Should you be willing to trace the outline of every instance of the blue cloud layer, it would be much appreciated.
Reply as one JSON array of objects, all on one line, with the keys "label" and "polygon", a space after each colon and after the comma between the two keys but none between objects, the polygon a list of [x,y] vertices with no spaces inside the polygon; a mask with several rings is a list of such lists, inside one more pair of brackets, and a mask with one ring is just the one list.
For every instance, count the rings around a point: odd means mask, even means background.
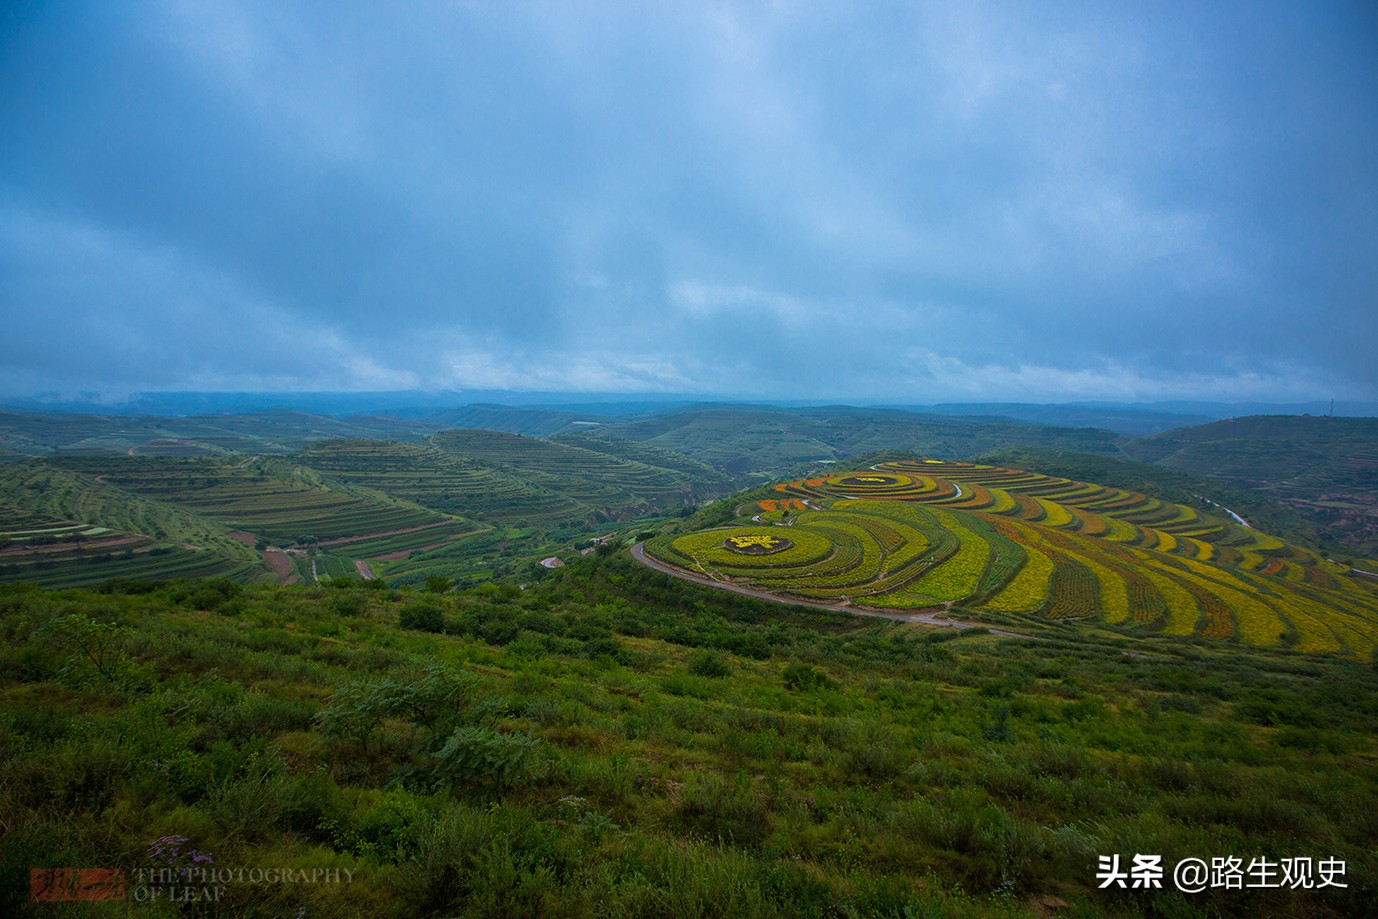
[{"label": "blue cloud layer", "polygon": [[0,35],[0,390],[490,388],[667,391],[861,399],[1375,398],[1378,192],[1378,26],[1367,4],[1058,5],[1034,4],[415,4],[396,10],[247,2],[47,5],[8,12]]}]

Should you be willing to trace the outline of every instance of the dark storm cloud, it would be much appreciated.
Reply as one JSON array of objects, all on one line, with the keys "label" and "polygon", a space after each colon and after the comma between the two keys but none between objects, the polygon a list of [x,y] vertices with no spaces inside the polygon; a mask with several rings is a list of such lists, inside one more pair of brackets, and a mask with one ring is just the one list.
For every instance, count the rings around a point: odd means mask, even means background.
[{"label": "dark storm cloud", "polygon": [[1365,5],[1059,6],[1044,5],[416,4],[405,7],[154,3],[40,5],[7,13],[0,50],[0,359],[0,389],[500,388],[695,391],[803,397],[954,399],[1373,397],[1378,223],[1378,28]]}]

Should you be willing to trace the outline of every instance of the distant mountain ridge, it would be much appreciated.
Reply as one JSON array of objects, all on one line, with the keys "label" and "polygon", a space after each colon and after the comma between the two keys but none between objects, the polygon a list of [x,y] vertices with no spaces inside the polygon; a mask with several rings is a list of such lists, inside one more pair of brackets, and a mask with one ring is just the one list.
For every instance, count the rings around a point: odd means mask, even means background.
[{"label": "distant mountain ridge", "polygon": [[[476,408],[566,412],[592,418],[624,419],[635,415],[701,411],[716,408],[771,408],[799,411],[830,407],[823,400],[801,401],[647,393],[570,393],[467,390],[444,392],[406,391],[376,392],[249,393],[184,392],[138,393],[111,398],[98,393],[54,394],[0,398],[0,411],[65,415],[79,414],[113,417],[150,416],[178,417],[287,410],[338,417],[367,415],[416,420],[432,418]],[[1009,419],[1014,422],[1105,428],[1126,436],[1142,436],[1177,427],[1248,415],[1328,415],[1351,417],[1378,417],[1378,402],[1353,401],[1284,403],[1187,401],[1183,400],[1134,403],[1089,400],[1063,403],[902,403],[878,400],[860,400],[850,407],[934,415]]]}]

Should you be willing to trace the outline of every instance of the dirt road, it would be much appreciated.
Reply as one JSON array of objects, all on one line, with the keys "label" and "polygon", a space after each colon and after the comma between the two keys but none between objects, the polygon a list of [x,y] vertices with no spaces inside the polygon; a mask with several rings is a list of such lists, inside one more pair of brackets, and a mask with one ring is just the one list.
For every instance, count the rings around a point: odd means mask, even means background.
[{"label": "dirt road", "polygon": [[941,613],[917,611],[909,612],[892,612],[854,607],[849,605],[831,604],[801,599],[786,598],[734,584],[722,582],[663,563],[645,554],[644,543],[637,542],[632,548],[632,556],[641,563],[662,573],[685,580],[729,591],[754,598],[778,603],[844,612],[854,615],[961,629],[972,628],[986,628],[992,634],[1008,637],[1028,638],[1038,640],[1036,636],[999,629],[979,623],[961,621],[947,618]]}]

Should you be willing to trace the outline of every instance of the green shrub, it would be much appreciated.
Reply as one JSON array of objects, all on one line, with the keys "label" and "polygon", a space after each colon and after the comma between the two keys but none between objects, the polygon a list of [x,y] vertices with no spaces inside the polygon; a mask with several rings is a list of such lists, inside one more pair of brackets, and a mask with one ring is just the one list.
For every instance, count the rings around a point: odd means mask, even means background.
[{"label": "green shrub", "polygon": [[786,667],[781,674],[785,686],[792,691],[807,692],[816,690],[837,688],[836,682],[820,669],[804,663],[794,663]]},{"label": "green shrub", "polygon": [[526,780],[531,774],[533,755],[539,741],[524,735],[505,734],[485,725],[457,727],[436,753],[431,771],[433,784],[442,788],[459,787],[483,791],[500,792]]},{"label": "green shrub", "polygon": [[399,625],[403,628],[435,633],[444,632],[446,624],[443,611],[438,605],[425,601],[418,601],[405,605],[399,612]]},{"label": "green shrub", "polygon": [[731,672],[731,668],[721,656],[711,651],[700,651],[690,656],[687,666],[689,672],[698,676],[714,678],[727,677]]}]

